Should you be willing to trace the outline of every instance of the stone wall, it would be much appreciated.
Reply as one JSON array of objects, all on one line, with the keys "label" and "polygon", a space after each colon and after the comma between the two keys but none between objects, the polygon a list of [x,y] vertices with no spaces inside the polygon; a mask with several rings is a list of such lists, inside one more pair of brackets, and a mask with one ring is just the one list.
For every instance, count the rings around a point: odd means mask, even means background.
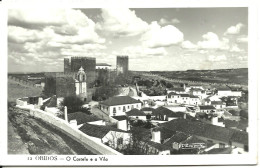
[{"label": "stone wall", "polygon": [[[30,110],[30,115],[38,119],[40,119],[55,128],[61,131],[70,137],[83,145],[92,152],[99,155],[122,155],[122,154],[111,148],[98,141],[97,142],[95,138],[93,138],[74,128],[67,122],[66,121],[54,116],[54,115],[47,113],[39,109],[32,108],[33,106],[32,107],[22,106],[18,104],[17,106],[18,108]],[[21,104],[20,99],[17,99],[17,102]]]}]

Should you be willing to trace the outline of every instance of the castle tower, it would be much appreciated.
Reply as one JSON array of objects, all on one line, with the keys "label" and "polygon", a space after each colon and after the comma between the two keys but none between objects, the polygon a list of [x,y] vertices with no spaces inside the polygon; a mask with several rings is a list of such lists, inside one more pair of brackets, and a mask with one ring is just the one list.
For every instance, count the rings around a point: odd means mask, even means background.
[{"label": "castle tower", "polygon": [[128,56],[117,56],[117,67],[116,65],[117,71],[117,75],[121,74],[126,75],[128,74]]},{"label": "castle tower", "polygon": [[75,79],[76,95],[80,97],[85,101],[87,100],[87,84],[86,79],[87,81],[86,73],[85,73],[83,68],[81,66],[80,68],[76,75]]},{"label": "castle tower", "polygon": [[70,73],[71,71],[70,59],[68,58],[64,58],[64,73]]}]

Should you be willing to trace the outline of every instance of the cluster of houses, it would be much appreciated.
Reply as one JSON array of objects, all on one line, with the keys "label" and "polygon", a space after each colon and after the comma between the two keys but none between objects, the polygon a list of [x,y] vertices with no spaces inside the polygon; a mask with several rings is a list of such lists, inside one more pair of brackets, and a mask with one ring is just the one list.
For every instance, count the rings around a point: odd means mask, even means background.
[{"label": "cluster of houses", "polygon": [[[74,128],[117,150],[121,151],[129,149],[138,149],[140,153],[144,154],[159,155],[182,154],[207,154],[220,153],[224,154],[239,153],[248,153],[248,133],[243,129],[234,129],[230,127],[226,127],[223,116],[226,111],[227,104],[220,98],[231,96],[235,100],[242,95],[242,91],[234,91],[226,89],[219,89],[214,93],[208,91],[201,86],[185,86],[182,88],[175,88],[168,90],[164,98],[160,98],[159,102],[164,102],[150,107],[146,102],[150,99],[156,102],[155,98],[147,96],[145,97],[116,96],[99,103],[91,108],[97,108],[101,112],[108,117],[109,121],[105,121],[92,114],[90,115],[82,112],[78,112],[67,114],[65,107],[65,118],[70,124]],[[46,100],[39,99],[38,104],[47,106],[45,108],[46,113],[50,107],[46,104],[57,104],[50,99]],[[142,126],[135,126],[130,123],[139,121],[146,123],[152,125],[148,128]]]},{"label": "cluster of houses", "polygon": [[[84,131],[84,133],[97,138],[101,138],[102,142],[107,144],[115,148],[122,148],[131,146],[138,148],[142,154],[157,154],[161,155],[180,154],[214,154],[219,153],[223,154],[240,153],[248,153],[248,134],[245,128],[235,129],[231,127],[226,127],[225,124],[231,122],[225,122],[223,117],[227,104],[220,99],[223,95],[237,98],[243,95],[241,91],[229,92],[222,93],[222,89],[210,94],[201,86],[190,86],[185,88],[175,88],[167,91],[166,97],[159,100],[164,101],[164,105],[149,107],[146,102],[142,97],[117,96],[99,103],[99,109],[112,119],[112,121],[116,123],[116,127],[107,126],[106,124],[101,126],[94,126],[88,125],[79,129]],[[131,125],[131,121],[142,121],[151,123],[154,127],[150,128],[139,127]],[[97,133],[103,130],[106,134]],[[155,100],[152,96],[150,100]],[[108,137],[108,129],[110,133]],[[145,97],[149,99],[150,96]]]},{"label": "cluster of houses", "polygon": [[[129,147],[138,149],[142,154],[155,155],[188,154],[206,154],[221,153],[225,154],[238,153],[246,153],[248,150],[248,133],[245,131],[227,128],[223,126],[223,122],[216,116],[212,116],[209,120],[209,122],[203,122],[185,112],[175,111],[170,110],[167,106],[161,106],[156,108],[146,107],[142,106],[142,102],[134,99],[128,96],[120,96],[114,97],[100,103],[99,108],[105,111],[116,125],[111,125],[95,117],[80,112],[76,113],[68,114],[68,121],[78,129],[88,135],[91,136],[113,148],[121,150]],[[139,127],[131,125],[129,121],[137,121],[140,120],[151,123],[154,127],[150,128]]]}]

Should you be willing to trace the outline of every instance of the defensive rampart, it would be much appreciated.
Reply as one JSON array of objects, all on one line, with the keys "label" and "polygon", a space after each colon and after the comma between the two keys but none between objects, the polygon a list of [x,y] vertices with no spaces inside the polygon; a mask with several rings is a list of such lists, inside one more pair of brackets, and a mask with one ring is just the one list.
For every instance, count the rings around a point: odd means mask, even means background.
[{"label": "defensive rampart", "polygon": [[74,128],[67,122],[66,121],[46,112],[39,109],[34,108],[34,106],[26,105],[20,102],[23,100],[17,99],[17,106],[18,108],[30,110],[30,114],[31,116],[41,120],[52,126],[56,129],[59,130],[70,137],[83,145],[92,152],[99,155],[122,155],[122,154],[98,141],[96,141],[96,139],[85,134],[79,130]]}]

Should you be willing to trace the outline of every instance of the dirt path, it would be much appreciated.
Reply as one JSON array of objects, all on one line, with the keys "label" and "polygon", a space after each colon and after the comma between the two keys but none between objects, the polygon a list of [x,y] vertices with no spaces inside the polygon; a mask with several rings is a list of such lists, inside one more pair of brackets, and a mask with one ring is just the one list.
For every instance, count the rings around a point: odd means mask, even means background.
[{"label": "dirt path", "polygon": [[[27,111],[16,108],[9,108],[8,114],[11,126],[15,128],[14,130],[17,130],[17,134],[15,135],[15,131],[12,131],[12,127],[10,127],[8,138],[8,143],[11,150],[8,150],[9,154],[16,154],[16,152],[20,154],[35,154],[58,155],[60,154],[65,155],[71,155],[75,154],[82,155],[93,155],[93,153],[91,152],[82,145],[63,133],[55,129],[49,125],[42,121],[31,117]],[[16,151],[11,149],[19,146],[22,150]],[[16,142],[16,139],[11,137],[17,137],[19,141]],[[22,141],[24,145],[20,142]]]}]

